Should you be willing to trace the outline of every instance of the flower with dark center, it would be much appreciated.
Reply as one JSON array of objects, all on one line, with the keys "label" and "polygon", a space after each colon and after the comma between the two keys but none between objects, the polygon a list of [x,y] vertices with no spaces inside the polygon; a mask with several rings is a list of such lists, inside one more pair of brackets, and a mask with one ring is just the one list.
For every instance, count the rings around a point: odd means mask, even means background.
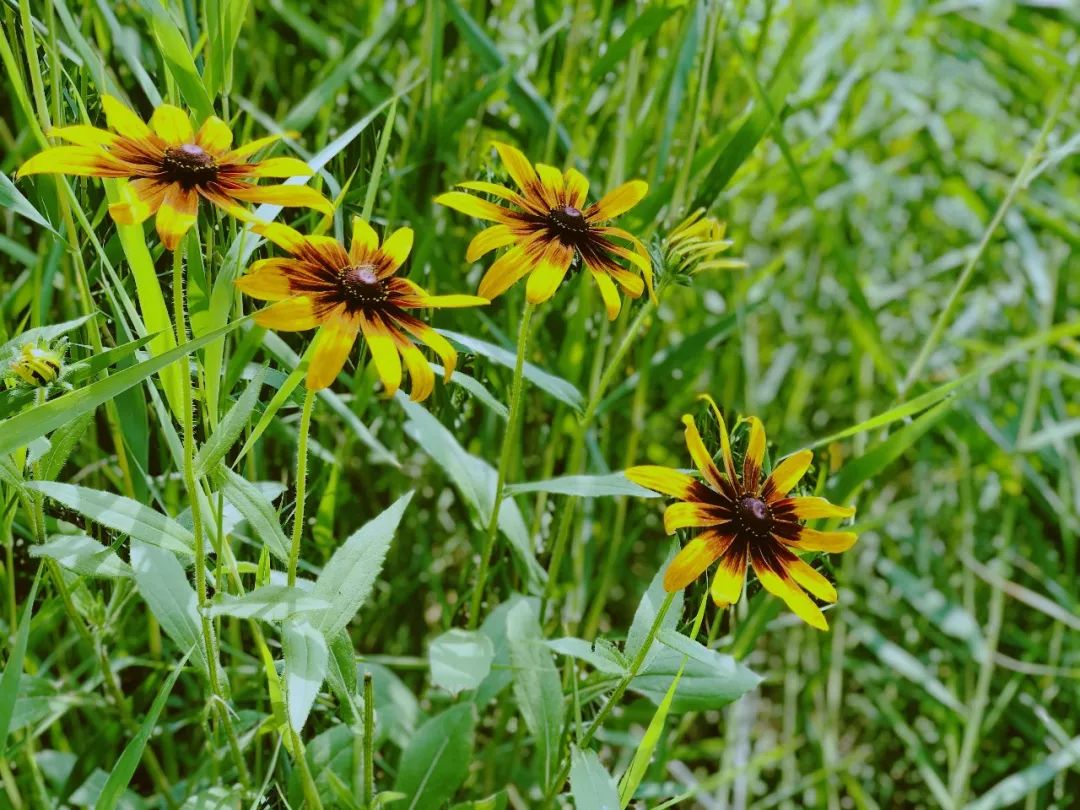
[{"label": "flower with dark center", "polygon": [[395,275],[410,254],[414,234],[410,228],[397,229],[381,243],[371,226],[359,217],[353,219],[352,241],[348,251],[333,237],[307,236],[281,224],[259,224],[253,228],[290,254],[289,258],[272,258],[255,262],[235,283],[243,292],[254,298],[275,303],[255,314],[257,324],[280,331],[300,331],[320,327],[307,376],[307,386],[315,391],[329,386],[340,373],[358,336],[362,333],[388,397],[394,394],[402,382],[402,361],[412,380],[411,398],[419,402],[433,391],[434,375],[427,360],[410,336],[432,348],[440,357],[448,381],[456,364],[456,352],[448,341],[409,311],[418,309],[464,307],[487,304],[487,299],[468,295],[431,295],[411,281]]},{"label": "flower with dark center", "polygon": [[196,132],[186,112],[166,103],[156,108],[148,124],[114,97],[104,95],[102,105],[110,131],[86,125],[59,127],[48,134],[75,145],[52,147],[31,158],[19,169],[18,176],[43,173],[130,179],[121,192],[122,199],[108,207],[114,220],[123,225],[137,224],[156,214],[156,228],[163,244],[172,251],[196,220],[198,200],[203,198],[241,220],[254,218],[240,203],[265,203],[312,208],[328,214],[334,213],[331,203],[316,190],[300,185],[258,185],[247,180],[259,178],[283,178],[312,175],[311,167],[296,158],[281,157],[252,162],[250,157],[278,139],[279,135],[263,138],[233,149],[231,129],[220,119],[211,115]]},{"label": "flower with dark center", "polygon": [[628,469],[625,476],[644,487],[679,500],[664,511],[665,530],[670,534],[687,527],[702,530],[675,556],[664,575],[664,588],[670,592],[686,587],[716,561],[720,561],[710,590],[716,605],[733,605],[740,598],[748,564],[766,590],[782,598],[793,611],[811,626],[824,630],[828,627],[823,613],[806,592],[823,601],[835,603],[837,595],[832,583],[798,556],[798,552],[843,552],[855,544],[856,534],[843,531],[818,531],[804,526],[803,521],[818,518],[845,518],[854,515],[854,507],[838,507],[819,497],[788,497],[810,466],[813,452],[804,449],[781,460],[766,479],[761,480],[766,443],[764,428],[759,420],[751,416],[748,444],[741,472],[737,473],[724,420],[712,399],[706,397],[719,424],[724,470],[720,471],[704,444],[691,415],[684,416],[686,445],[704,481],[666,467],[640,466]]},{"label": "flower with dark center", "polygon": [[[596,203],[586,206],[589,184],[583,175],[571,167],[565,173],[545,164],[532,165],[518,149],[498,143],[494,144],[519,191],[489,182],[467,182],[459,184],[462,188],[487,194],[509,203],[509,208],[457,190],[440,195],[435,201],[461,212],[497,223],[476,235],[467,249],[467,259],[472,263],[493,249],[510,248],[492,264],[482,280],[478,292],[489,300],[503,293],[527,274],[527,299],[534,304],[545,301],[555,293],[576,258],[588,269],[600,289],[609,318],[616,318],[622,306],[618,288],[637,299],[647,287],[652,294],[652,267],[649,254],[640,241],[628,232],[604,223],[637,205],[649,188],[643,181],[631,181],[614,189]],[[625,261],[639,272],[635,272],[620,264]]]}]

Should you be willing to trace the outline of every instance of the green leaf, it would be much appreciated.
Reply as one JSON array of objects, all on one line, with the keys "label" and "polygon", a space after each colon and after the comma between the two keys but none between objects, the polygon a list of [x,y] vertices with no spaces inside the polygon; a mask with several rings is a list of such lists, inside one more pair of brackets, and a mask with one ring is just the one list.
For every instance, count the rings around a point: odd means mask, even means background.
[{"label": "green leaf", "polygon": [[29,551],[31,557],[44,557],[54,559],[63,567],[83,576],[110,578],[130,578],[132,574],[131,568],[114,552],[91,537],[84,535],[57,535],[44,544],[32,546]]},{"label": "green leaf", "polygon": [[312,594],[329,602],[330,606],[314,623],[327,637],[331,637],[345,628],[367,600],[403,514],[414,494],[410,492],[400,498],[378,516],[353,534],[336,550],[319,575]]},{"label": "green leaf", "polygon": [[432,683],[456,695],[463,691],[477,688],[488,675],[495,655],[495,648],[491,639],[478,631],[468,631],[454,628],[439,636],[431,644],[428,652]]},{"label": "green leaf", "polygon": [[154,3],[149,3],[143,6],[152,14],[151,29],[167,68],[175,81],[187,105],[193,109],[200,121],[214,114],[213,104],[195,64],[191,50],[179,28],[168,13]]},{"label": "green leaf", "polygon": [[659,494],[646,489],[629,480],[622,472],[602,475],[572,475],[541,481],[507,485],[505,489],[508,496],[526,493],[541,492],[586,497],[627,496],[646,498],[660,498]]},{"label": "green leaf", "polygon": [[100,314],[95,312],[75,319],[59,323],[28,329],[22,332],[0,345],[0,364],[5,364],[21,352],[23,346],[27,344],[36,345],[51,343],[60,337],[74,331]]},{"label": "green leaf", "polygon": [[285,663],[284,670],[288,716],[293,729],[300,732],[308,716],[327,673],[329,657],[328,646],[324,635],[306,620],[294,619],[285,622],[282,627],[282,643]]},{"label": "green leaf", "polygon": [[514,695],[527,727],[535,739],[540,765],[541,784],[550,784],[558,768],[559,744],[563,722],[562,693],[560,678],[551,654],[545,646],[537,615],[531,602],[521,601],[507,613],[506,625],[513,671]]},{"label": "green leaf", "polygon": [[474,705],[469,703],[453,706],[424,723],[416,732],[402,754],[393,790],[407,794],[408,802],[395,803],[394,807],[409,810],[440,810],[464,781],[469,771],[474,747],[476,718]]},{"label": "green leaf", "polygon": [[[498,472],[485,461],[465,451],[454,436],[424,407],[411,401],[399,392],[395,398],[408,415],[405,431],[444,471],[455,485],[471,512],[478,527],[482,529],[487,526],[493,505]],[[517,503],[507,498],[500,507],[498,527],[509,541],[517,569],[526,580],[530,592],[541,591],[547,575],[535,558],[529,532]]]},{"label": "green leaf", "polygon": [[330,604],[325,600],[315,596],[300,588],[281,585],[265,585],[239,596],[227,593],[218,593],[207,611],[211,619],[223,615],[244,619],[255,618],[270,622],[285,620],[302,613],[325,610]]},{"label": "green leaf", "polygon": [[19,695],[24,659],[27,646],[31,619],[40,577],[41,566],[36,573],[19,622],[14,641],[11,646],[0,680],[0,751],[7,751],[7,739],[15,709],[15,705]]},{"label": "green leaf", "polygon": [[59,238],[61,237],[45,217],[41,215],[23,194],[19,191],[11,180],[6,174],[0,173],[0,207],[10,210],[46,229]]},{"label": "green leaf", "polygon": [[603,639],[598,639],[592,643],[581,639],[568,637],[546,641],[546,646],[554,652],[586,662],[599,671],[611,675],[623,675],[628,667],[628,663],[624,656],[611,644]]},{"label": "green leaf", "polygon": [[190,649],[173,669],[169,676],[159,690],[151,707],[134,738],[128,743],[112,770],[95,804],[95,810],[113,810],[121,799],[143,755],[144,750],[168,698],[191,653]]},{"label": "green leaf", "polygon": [[88,413],[77,417],[68,424],[58,429],[51,434],[50,439],[51,446],[48,452],[42,457],[39,467],[39,479],[50,481],[58,477],[73,449],[86,432],[93,415]]},{"label": "green leaf", "polygon": [[248,424],[248,420],[258,401],[267,369],[263,366],[256,373],[247,387],[219,424],[205,444],[201,446],[195,458],[196,474],[201,476],[210,471],[225,455],[234,444],[243,430]]},{"label": "green leaf", "polygon": [[592,82],[600,82],[607,73],[611,71],[628,56],[634,45],[649,38],[676,12],[685,6],[685,0],[678,0],[677,2],[657,3],[646,6],[614,42],[610,43],[604,53],[594,64],[590,72]]},{"label": "green leaf", "polygon": [[189,558],[193,555],[194,538],[191,532],[174,520],[130,498],[76,485],[47,481],[37,481],[24,484],[29,489],[37,491],[94,521],[108,528],[144,542]]},{"label": "green leaf", "polygon": [[980,797],[966,806],[965,810],[994,810],[1015,805],[1038,789],[1047,784],[1063,771],[1080,762],[1080,737],[1075,737],[1061,748],[1035,764],[1005,778]]},{"label": "green leaf", "polygon": [[225,467],[219,467],[216,477],[222,492],[227,501],[234,506],[248,523],[256,539],[264,545],[282,562],[288,562],[290,551],[290,541],[281,527],[277,511],[271,502],[256,484],[250,482],[244,477]]},{"label": "green leaf", "polygon": [[[579,412],[584,409],[584,398],[580,391],[571,383],[547,372],[526,360],[523,367],[523,376],[539,388]],[[436,330],[465,351],[481,355],[509,369],[513,369],[516,363],[516,356],[515,352],[465,334],[443,329]]]},{"label": "green leaf", "polygon": [[[640,601],[628,632],[623,653],[627,659],[633,660],[641,648],[648,636],[661,606],[668,596],[663,586],[663,573],[679,550],[678,542],[672,542],[665,560],[659,568],[646,592]],[[680,590],[675,596],[671,605],[658,631],[674,630],[683,612],[684,604],[684,596]],[[659,645],[653,643],[643,663],[643,670],[659,651]]]},{"label": "green leaf", "polygon": [[891,673],[903,677],[924,690],[932,697],[943,705],[962,715],[966,715],[965,707],[949,688],[944,685],[925,664],[906,650],[886,638],[874,627],[858,620],[854,620],[854,637],[874,653],[885,668]]},{"label": "green leaf", "polygon": [[618,793],[614,781],[600,762],[598,755],[592,751],[583,751],[572,745],[571,752],[570,787],[576,810],[619,810],[620,806]]},{"label": "green leaf", "polygon": [[246,321],[246,317],[231,322],[221,328],[190,341],[177,348],[117,372],[104,379],[51,400],[41,405],[0,422],[0,454],[5,454],[27,445],[34,439],[47,434],[82,414],[87,413],[146,379],[161,369],[227,334]]}]

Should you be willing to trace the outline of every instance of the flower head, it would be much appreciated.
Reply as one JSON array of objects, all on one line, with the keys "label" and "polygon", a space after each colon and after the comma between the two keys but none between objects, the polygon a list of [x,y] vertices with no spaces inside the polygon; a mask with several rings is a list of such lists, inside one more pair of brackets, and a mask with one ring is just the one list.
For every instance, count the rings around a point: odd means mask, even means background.
[{"label": "flower head", "polygon": [[[642,180],[622,184],[592,205],[586,205],[590,183],[580,172],[571,168],[564,173],[551,166],[531,163],[518,149],[496,142],[495,147],[520,192],[490,182],[467,182],[459,184],[462,188],[492,195],[510,204],[508,208],[457,190],[440,195],[435,201],[466,214],[497,223],[477,234],[468,247],[467,258],[472,263],[493,249],[511,247],[493,263],[481,281],[478,293],[492,300],[528,274],[527,299],[533,304],[545,301],[554,294],[576,258],[582,263],[597,283],[611,320],[620,312],[621,302],[616,284],[632,297],[639,298],[647,284],[652,291],[652,267],[648,252],[639,240],[625,230],[603,224],[633,207],[644,197],[649,187]],[[642,275],[623,267],[618,260],[629,261]]]},{"label": "flower head", "polygon": [[666,273],[685,280],[699,272],[715,269],[737,269],[747,267],[746,262],[740,259],[720,256],[732,246],[732,241],[726,238],[726,223],[705,215],[705,208],[696,210],[667,233],[662,242],[663,266]]},{"label": "flower head", "polygon": [[380,244],[377,235],[367,222],[357,216],[353,221],[352,243],[348,251],[335,239],[325,236],[305,236],[282,224],[257,224],[254,229],[289,253],[291,258],[273,258],[255,262],[235,284],[250,297],[275,303],[255,315],[257,324],[282,331],[300,331],[321,327],[308,371],[307,386],[315,391],[329,386],[341,371],[358,334],[362,333],[389,397],[401,386],[403,360],[412,381],[411,398],[418,401],[427,398],[434,386],[434,374],[420,349],[409,339],[409,335],[430,346],[440,357],[448,381],[457,362],[453,346],[432,328],[408,311],[413,309],[465,307],[489,303],[486,299],[469,295],[430,295],[413,282],[395,275],[412,250],[413,232],[408,227],[396,230]]},{"label": "flower head", "polygon": [[196,132],[187,113],[167,103],[157,107],[148,124],[117,99],[104,94],[102,104],[110,131],[86,125],[65,126],[52,130],[49,134],[75,145],[52,147],[29,159],[18,171],[18,176],[43,173],[130,179],[125,200],[109,206],[113,218],[120,224],[139,224],[155,213],[159,238],[172,251],[195,221],[200,196],[242,220],[253,217],[235,201],[308,207],[332,214],[332,204],[316,190],[300,185],[257,185],[246,180],[257,178],[283,178],[312,175],[311,168],[297,158],[281,157],[251,162],[250,157],[279,137],[269,136],[232,149],[232,130],[219,118],[210,116]]},{"label": "flower head", "polygon": [[61,339],[52,344],[29,341],[22,344],[18,352],[12,356],[8,364],[8,370],[14,379],[27,386],[38,388],[44,388],[58,381],[63,374],[67,343],[66,339]]},{"label": "flower head", "polygon": [[687,447],[704,481],[673,469],[655,466],[639,466],[626,470],[627,477],[646,488],[678,499],[664,513],[665,530],[670,534],[681,528],[702,529],[674,558],[664,575],[664,586],[669,592],[685,588],[714,562],[720,561],[710,590],[716,605],[731,605],[740,599],[748,563],[765,589],[784,600],[797,615],[813,627],[824,630],[828,627],[823,613],[805,591],[825,602],[836,602],[837,594],[831,583],[796,554],[803,551],[842,552],[851,547],[857,539],[853,532],[819,531],[805,527],[801,520],[852,517],[855,508],[837,506],[820,497],[788,497],[810,466],[813,452],[804,449],[781,460],[768,477],[761,481],[766,439],[761,421],[751,416],[748,444],[741,472],[737,472],[725,423],[714,402],[707,398],[719,423],[724,471],[719,470],[706,448],[691,416],[683,416]]}]

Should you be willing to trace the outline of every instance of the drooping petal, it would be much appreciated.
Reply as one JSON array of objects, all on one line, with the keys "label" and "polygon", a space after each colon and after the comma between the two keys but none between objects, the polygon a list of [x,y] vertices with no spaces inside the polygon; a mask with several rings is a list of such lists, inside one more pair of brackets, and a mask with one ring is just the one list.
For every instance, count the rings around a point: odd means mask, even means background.
[{"label": "drooping petal", "polygon": [[444,380],[449,381],[456,366],[457,355],[453,345],[445,338],[428,325],[417,319],[410,316],[406,316],[397,318],[397,323],[416,338],[424,343],[436,352],[441,359],[444,370]]},{"label": "drooping petal", "polygon": [[731,545],[720,559],[720,564],[714,572],[710,593],[714,604],[720,607],[726,607],[737,602],[741,598],[747,567],[747,552],[744,544],[737,547]]},{"label": "drooping petal", "polygon": [[684,435],[687,447],[696,466],[708,482],[718,491],[723,492],[728,489],[718,469],[712,459],[711,455],[706,448],[694,421],[693,417],[687,414],[682,419],[684,426]]},{"label": "drooping petal", "polygon": [[635,206],[646,194],[648,190],[648,184],[643,181],[635,180],[624,184],[611,191],[586,211],[586,217],[591,221],[601,221],[614,218]]},{"label": "drooping petal", "polygon": [[793,612],[811,626],[821,630],[828,630],[828,625],[821,611],[813,601],[799,586],[794,580],[772,569],[760,555],[754,555],[752,559],[754,570],[763,587],[772,594],[781,598]]},{"label": "drooping petal", "polygon": [[652,465],[641,465],[626,469],[624,474],[628,479],[641,486],[656,492],[684,500],[691,498],[699,484],[692,476],[670,468]]},{"label": "drooping petal", "polygon": [[78,176],[121,177],[130,176],[130,170],[121,162],[99,147],[75,146],[60,146],[47,149],[27,160],[18,170],[17,177],[22,177],[33,174],[64,174]]},{"label": "drooping petal", "polygon": [[281,185],[249,186],[229,190],[230,195],[238,199],[256,203],[267,203],[289,207],[307,207],[327,215],[332,215],[334,211],[333,204],[317,190],[304,185]]},{"label": "drooping petal", "polygon": [[186,233],[196,222],[198,195],[194,189],[186,189],[178,184],[173,184],[167,187],[156,217],[156,229],[162,244],[169,250],[175,250]]},{"label": "drooping petal", "polygon": [[673,534],[676,530],[684,528],[712,526],[721,523],[724,519],[716,516],[708,506],[694,502],[679,502],[669,505],[666,509],[664,515],[664,527],[667,534]]},{"label": "drooping petal", "polygon": [[331,386],[343,367],[354,344],[359,328],[359,322],[357,317],[346,314],[344,305],[339,305],[324,321],[319,331],[309,367],[306,382],[308,389],[317,391]]},{"label": "drooping petal", "polygon": [[717,559],[721,556],[731,543],[732,538],[712,532],[703,532],[688,543],[673,559],[664,573],[663,584],[665,590],[670,593],[684,588],[697,578]]},{"label": "drooping petal", "polygon": [[766,437],[763,425],[758,417],[749,417],[750,431],[744,462],[743,475],[744,486],[749,489],[755,487],[763,464],[766,447]]},{"label": "drooping petal", "polygon": [[144,121],[128,107],[118,99],[110,95],[102,94],[101,99],[102,107],[105,113],[107,124],[112,130],[125,137],[136,139],[141,139],[151,136],[151,131]]},{"label": "drooping petal", "polygon": [[218,154],[224,153],[230,148],[233,138],[232,132],[228,125],[223,120],[216,116],[210,116],[203,122],[195,136],[196,144],[211,152]]},{"label": "drooping petal", "polygon": [[349,252],[350,260],[354,263],[358,264],[366,257],[370,256],[378,247],[378,236],[369,223],[361,217],[354,216],[352,222],[352,237]]},{"label": "drooping petal", "polygon": [[412,249],[414,238],[414,233],[412,229],[407,227],[403,227],[394,231],[382,244],[380,251],[386,260],[384,268],[380,268],[380,275],[389,275],[395,273],[406,260]]},{"label": "drooping petal", "polygon": [[590,267],[590,273],[598,287],[602,297],[609,320],[615,320],[618,316],[621,309],[621,299],[614,283],[608,274]]},{"label": "drooping petal", "polygon": [[789,491],[798,483],[809,468],[813,458],[812,450],[804,449],[788,456],[780,461],[774,468],[763,488],[763,495],[769,500],[774,500],[786,497]]},{"label": "drooping petal", "polygon": [[466,260],[471,263],[476,261],[484,255],[492,250],[512,244],[519,238],[507,225],[499,224],[483,229],[473,237],[467,249]]},{"label": "drooping petal", "polygon": [[439,195],[434,202],[479,219],[500,222],[509,222],[509,211],[493,203],[463,192],[452,191]]},{"label": "drooping petal", "polygon": [[610,266],[606,268],[606,273],[620,285],[626,292],[630,296],[634,298],[640,297],[645,288],[645,283],[641,276],[617,266]]},{"label": "drooping petal", "polygon": [[423,401],[432,393],[434,386],[434,373],[426,358],[418,348],[403,336],[394,333],[395,342],[403,359],[411,381],[410,400],[417,402]]},{"label": "drooping petal", "polygon": [[117,223],[123,225],[135,225],[143,222],[158,211],[163,201],[165,192],[169,186],[154,179],[140,178],[128,183],[121,189],[121,201],[109,205],[109,213]]},{"label": "drooping petal", "polygon": [[401,387],[402,371],[399,353],[390,332],[378,316],[370,317],[366,314],[360,314],[360,325],[366,342],[371,352],[377,373],[384,386],[386,398],[391,396]]},{"label": "drooping petal", "polygon": [[312,301],[306,296],[296,296],[277,302],[254,314],[254,320],[260,326],[279,331],[304,331],[314,328],[319,325],[319,320],[315,313]]},{"label": "drooping petal", "polygon": [[781,538],[781,542],[794,550],[807,551],[818,551],[830,553],[841,553],[851,548],[857,540],[857,534],[853,532],[831,531],[819,531],[801,526],[798,540],[789,540]]},{"label": "drooping petal", "polygon": [[790,559],[785,557],[783,564],[789,576],[801,587],[820,600],[832,603],[837,601],[837,592],[830,581],[804,561],[791,553]]},{"label": "drooping petal", "polygon": [[294,259],[272,258],[255,262],[250,267],[247,273],[234,281],[237,288],[247,295],[258,300],[275,301],[290,297],[294,292],[291,287],[289,271],[296,263]]},{"label": "drooping petal", "polygon": [[303,250],[306,245],[304,236],[291,227],[278,223],[260,223],[253,226],[252,230],[266,238],[283,249],[295,255]]},{"label": "drooping petal", "polygon": [[250,164],[250,168],[244,171],[242,176],[246,177],[269,178],[287,178],[301,176],[310,176],[315,174],[308,164],[298,158],[288,157],[275,157],[254,164]]},{"label": "drooping petal", "polygon": [[181,109],[171,104],[162,104],[156,108],[150,120],[150,127],[160,138],[170,145],[190,144],[194,141],[194,134],[189,115]]},{"label": "drooping petal", "polygon": [[48,136],[58,138],[77,145],[89,147],[111,146],[119,137],[103,129],[86,125],[72,125],[63,127],[55,127],[49,130]]},{"label": "drooping petal", "polygon": [[706,402],[712,411],[717,422],[721,440],[721,447],[725,469],[732,486],[736,485],[735,467],[731,449],[729,434],[723,417],[718,406],[711,396],[702,393],[698,398]]},{"label": "drooping petal", "polygon": [[797,519],[806,520],[821,518],[845,518],[853,516],[856,511],[855,507],[846,507],[835,505],[821,497],[810,496],[792,498],[775,502],[775,508],[784,507],[785,511],[790,511]]},{"label": "drooping petal", "polygon": [[510,175],[518,186],[524,191],[538,183],[538,177],[530,162],[521,151],[507,144],[495,142],[494,145]]},{"label": "drooping petal", "polygon": [[566,203],[579,209],[583,209],[586,201],[589,187],[589,182],[578,170],[571,168],[564,173],[564,191]]},{"label": "drooping petal", "polygon": [[560,285],[568,270],[574,255],[573,249],[556,242],[548,246],[536,268],[530,275],[527,283],[526,292],[527,300],[533,304],[539,304],[552,297]]},{"label": "drooping petal", "polygon": [[492,300],[504,292],[536,266],[538,259],[521,245],[516,245],[497,259],[486,272],[479,285],[478,294],[482,297]]}]

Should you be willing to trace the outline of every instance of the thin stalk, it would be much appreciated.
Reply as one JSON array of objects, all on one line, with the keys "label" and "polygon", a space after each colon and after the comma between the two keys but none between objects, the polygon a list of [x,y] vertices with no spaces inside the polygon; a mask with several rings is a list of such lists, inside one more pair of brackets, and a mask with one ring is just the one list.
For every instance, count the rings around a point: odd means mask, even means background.
[{"label": "thin stalk", "polygon": [[[575,744],[584,751],[608,717],[621,700],[627,689],[642,667],[677,592],[669,592],[666,596],[657,613],[649,632],[626,672],[607,701],[597,714],[584,733]],[[545,806],[549,806],[568,777],[571,762],[567,759],[556,778],[549,786],[545,800]]]},{"label": "thin stalk", "polygon": [[372,673],[369,669],[364,675],[364,694],[363,757],[363,807],[367,808],[371,806],[374,798],[374,708],[373,681]]},{"label": "thin stalk", "polygon": [[[232,758],[240,780],[245,788],[250,787],[250,777],[241,752],[237,736],[227,709],[219,677],[217,654],[211,623],[205,609],[207,604],[205,539],[197,478],[194,467],[195,445],[194,432],[194,405],[190,368],[182,372],[183,420],[183,479],[191,500],[190,504],[194,542],[194,559],[196,590],[201,623],[209,683],[213,694],[216,713],[225,732]],[[175,329],[178,346],[185,343],[187,330],[185,307],[183,246],[178,246],[173,255],[173,294]],[[179,362],[187,364],[189,360],[185,358]]]},{"label": "thin stalk", "polygon": [[303,791],[305,799],[305,806],[311,810],[322,810],[323,806],[309,766],[306,758],[306,754],[298,733],[290,725],[289,731],[294,751],[294,760],[300,772]]},{"label": "thin stalk", "polygon": [[295,586],[304,524],[306,491],[308,443],[311,421],[316,391],[308,387],[305,397],[299,430],[296,490],[296,501],[288,567],[288,586]]},{"label": "thin stalk", "polygon": [[473,592],[468,623],[469,630],[478,626],[485,584],[498,531],[498,521],[521,412],[523,367],[531,332],[531,324],[534,308],[533,303],[526,303],[519,328],[516,357],[511,388],[507,425],[503,439],[494,498]]}]

